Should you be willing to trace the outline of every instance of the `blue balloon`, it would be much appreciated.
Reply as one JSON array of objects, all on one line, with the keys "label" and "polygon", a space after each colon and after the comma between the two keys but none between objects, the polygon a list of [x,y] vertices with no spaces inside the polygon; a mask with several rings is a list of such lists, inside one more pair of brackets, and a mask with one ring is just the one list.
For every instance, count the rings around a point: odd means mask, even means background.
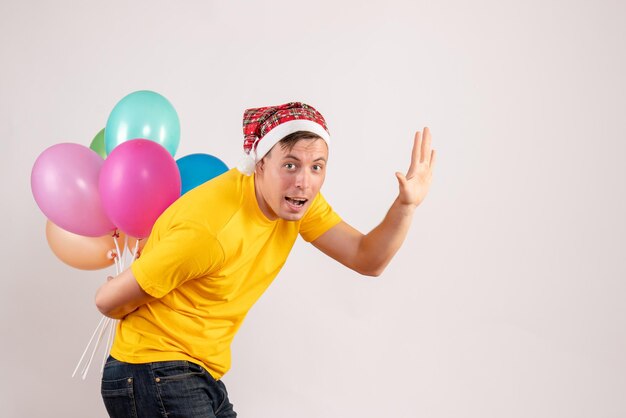
[{"label": "blue balloon", "polygon": [[191,154],[181,158],[176,161],[180,172],[182,184],[182,190],[181,195],[213,178],[218,176],[228,171],[227,165],[218,158],[208,154],[195,153],[197,154]]},{"label": "blue balloon", "polygon": [[109,116],[105,129],[105,137],[104,141],[107,155],[118,145],[129,140],[140,138],[147,139],[159,143],[174,157],[178,147],[180,136],[180,124],[178,116],[173,106],[166,98],[159,94],[151,91],[137,91],[126,96],[117,103]]}]

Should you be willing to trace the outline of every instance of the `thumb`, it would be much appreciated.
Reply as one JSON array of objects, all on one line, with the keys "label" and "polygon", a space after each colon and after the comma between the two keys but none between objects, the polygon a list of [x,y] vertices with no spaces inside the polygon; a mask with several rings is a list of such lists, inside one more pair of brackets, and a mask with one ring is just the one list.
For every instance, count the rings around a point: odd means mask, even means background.
[{"label": "thumb", "polygon": [[395,175],[398,180],[400,186],[402,187],[406,185],[407,180],[405,176],[405,175],[400,172],[396,172]]}]

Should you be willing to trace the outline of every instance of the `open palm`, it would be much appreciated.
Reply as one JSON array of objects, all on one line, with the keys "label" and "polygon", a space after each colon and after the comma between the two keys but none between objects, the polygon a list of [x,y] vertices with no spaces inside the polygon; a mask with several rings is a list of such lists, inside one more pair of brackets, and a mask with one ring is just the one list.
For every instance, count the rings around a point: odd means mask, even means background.
[{"label": "open palm", "polygon": [[434,149],[431,149],[431,136],[429,128],[425,127],[423,133],[416,131],[411,157],[411,163],[406,175],[397,171],[396,176],[399,182],[399,198],[400,203],[408,205],[417,206],[424,200],[429,190],[432,179],[432,174],[435,163],[436,153]]}]

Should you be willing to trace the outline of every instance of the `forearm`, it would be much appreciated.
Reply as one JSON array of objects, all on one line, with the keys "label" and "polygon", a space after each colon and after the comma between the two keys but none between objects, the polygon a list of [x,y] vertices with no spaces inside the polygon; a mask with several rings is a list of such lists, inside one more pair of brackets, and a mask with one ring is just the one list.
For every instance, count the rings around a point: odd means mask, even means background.
[{"label": "forearm", "polygon": [[430,149],[430,131],[425,127],[425,138],[422,143],[421,132],[416,132],[411,159],[411,164],[406,175],[396,171],[396,177],[399,183],[399,193],[382,222],[369,233],[364,235],[343,221],[336,225],[312,242],[321,251],[348,267],[364,275],[376,276],[380,275],[396,253],[404,241],[412,221],[415,210],[423,200],[428,192],[432,177],[432,170],[435,160],[435,151]]},{"label": "forearm", "polygon": [[116,319],[120,319],[137,309],[140,306],[149,302],[154,299],[153,297],[143,291],[137,282],[130,268],[108,281],[98,289],[95,300],[96,306],[103,315]]},{"label": "forearm", "polygon": [[380,275],[400,248],[405,239],[411,224],[415,210],[414,205],[400,203],[398,198],[393,203],[382,222],[367,234],[363,235],[359,244],[357,262],[357,270],[363,274],[375,276]]},{"label": "forearm", "polygon": [[127,303],[122,305],[117,305],[105,304],[101,302],[103,295],[103,291],[99,290],[96,296],[96,305],[99,311],[105,316],[115,319],[121,319],[138,308],[136,304]]}]

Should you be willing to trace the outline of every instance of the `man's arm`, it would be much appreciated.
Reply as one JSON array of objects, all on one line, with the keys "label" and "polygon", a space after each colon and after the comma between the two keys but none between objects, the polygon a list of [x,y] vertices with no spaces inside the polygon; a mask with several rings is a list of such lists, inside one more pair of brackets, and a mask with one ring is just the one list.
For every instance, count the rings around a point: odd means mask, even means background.
[{"label": "man's arm", "polygon": [[97,292],[95,300],[97,308],[104,315],[116,319],[120,319],[141,306],[155,299],[144,291],[142,289],[138,283],[130,268],[129,268],[114,278],[110,278]]},{"label": "man's arm", "polygon": [[406,175],[395,173],[399,183],[399,194],[381,223],[367,234],[363,234],[344,222],[338,224],[312,242],[321,251],[348,267],[364,275],[377,276],[381,274],[402,244],[410,227],[415,209],[423,200],[427,194],[430,186],[435,160],[435,150],[431,150],[431,137],[429,129],[425,127],[423,138],[420,132],[416,132],[411,158],[411,163]]}]

